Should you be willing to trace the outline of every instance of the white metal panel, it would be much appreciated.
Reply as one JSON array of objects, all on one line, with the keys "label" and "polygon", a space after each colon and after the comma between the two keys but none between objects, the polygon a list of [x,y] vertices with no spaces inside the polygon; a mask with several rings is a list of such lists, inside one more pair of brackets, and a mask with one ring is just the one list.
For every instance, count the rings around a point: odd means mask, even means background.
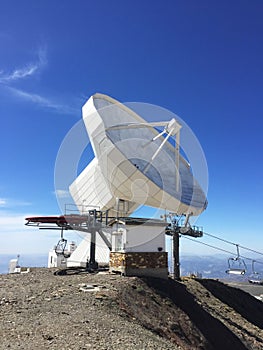
[{"label": "white metal panel", "polygon": [[[90,234],[86,234],[84,238],[75,250],[68,259],[67,261],[67,265],[68,267],[77,266],[86,266],[86,264],[90,257]],[[98,233],[96,233],[96,245],[95,258],[98,263],[103,264],[108,264],[109,262],[109,249],[104,242]]]},{"label": "white metal panel", "polygon": [[137,226],[131,227],[133,226],[127,226],[125,252],[158,252],[158,248],[162,248],[165,252],[165,240],[164,227],[144,225],[143,224]]}]

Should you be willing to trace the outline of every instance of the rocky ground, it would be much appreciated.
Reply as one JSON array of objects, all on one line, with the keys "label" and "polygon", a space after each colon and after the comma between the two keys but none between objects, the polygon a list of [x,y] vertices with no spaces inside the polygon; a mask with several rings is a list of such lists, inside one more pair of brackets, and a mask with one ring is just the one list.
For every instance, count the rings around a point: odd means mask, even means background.
[{"label": "rocky ground", "polygon": [[71,270],[63,274],[55,269],[32,269],[28,274],[12,275],[0,275],[0,332],[1,338],[0,349],[65,349],[69,350],[100,349],[126,350],[131,349],[183,349],[187,350],[202,349],[235,349],[240,350],[244,349],[259,350],[263,349],[263,303],[244,291],[234,288],[215,280],[204,280],[185,279],[179,282],[172,280],[162,280],[151,278],[123,277],[106,273],[89,274],[81,270]]}]

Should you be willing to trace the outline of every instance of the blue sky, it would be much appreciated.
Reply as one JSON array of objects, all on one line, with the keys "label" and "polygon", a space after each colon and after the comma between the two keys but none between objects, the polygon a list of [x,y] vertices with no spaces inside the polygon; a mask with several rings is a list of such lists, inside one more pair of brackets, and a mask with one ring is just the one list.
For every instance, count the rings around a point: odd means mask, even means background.
[{"label": "blue sky", "polygon": [[[263,140],[262,136],[263,116],[262,94],[263,90],[263,4],[261,0],[247,1],[242,0],[222,1],[201,0],[175,1],[66,1],[39,0],[15,1],[1,1],[0,24],[0,97],[1,135],[0,139],[1,159],[0,186],[0,233],[2,237],[0,253],[11,253],[46,252],[58,237],[58,232],[46,232],[24,227],[24,216],[60,214],[54,191],[54,167],[57,153],[61,143],[67,133],[81,118],[81,107],[93,92],[103,92],[123,102],[147,102],[166,108],[179,115],[192,129],[202,145],[208,165],[209,176],[208,209],[199,217],[198,224],[204,226],[205,231],[262,251],[263,245],[261,216],[262,212],[263,172],[262,158]],[[185,252],[205,253],[204,247],[183,241],[182,248]]]}]

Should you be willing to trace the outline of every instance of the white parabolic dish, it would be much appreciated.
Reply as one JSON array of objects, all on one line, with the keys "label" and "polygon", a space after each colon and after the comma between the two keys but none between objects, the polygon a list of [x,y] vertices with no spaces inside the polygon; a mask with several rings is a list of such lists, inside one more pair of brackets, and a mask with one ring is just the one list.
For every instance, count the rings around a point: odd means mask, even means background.
[{"label": "white parabolic dish", "polygon": [[171,211],[179,215],[183,214],[198,215],[207,207],[207,197],[193,175],[190,166],[183,156],[176,152],[176,145],[172,144],[164,131],[160,136],[161,127],[157,126],[162,124],[166,129],[166,134],[170,133],[171,137],[180,131],[181,125],[173,119],[169,123],[148,123],[133,111],[126,106],[108,96],[101,94],[95,94],[89,98],[82,110],[83,118],[95,156],[91,162],[70,186],[70,192],[76,204],[80,206],[84,204],[97,206],[102,210],[113,209],[117,198],[124,200],[128,205],[126,209],[126,214],[131,214],[138,206],[143,205],[164,209]]}]

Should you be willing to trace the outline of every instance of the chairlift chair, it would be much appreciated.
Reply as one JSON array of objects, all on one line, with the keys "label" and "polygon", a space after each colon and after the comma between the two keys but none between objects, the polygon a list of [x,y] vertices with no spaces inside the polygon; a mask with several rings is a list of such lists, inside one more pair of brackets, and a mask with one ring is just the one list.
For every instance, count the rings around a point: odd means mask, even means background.
[{"label": "chairlift chair", "polygon": [[239,251],[239,247],[240,246],[236,245],[237,251],[237,256],[235,257],[230,257],[228,260],[228,268],[225,273],[239,275],[243,275],[246,273],[247,267],[244,260],[241,258],[240,257]]},{"label": "chairlift chair", "polygon": [[66,258],[67,258],[71,255],[66,251],[67,245],[67,241],[63,236],[63,227],[61,230],[61,237],[57,244],[55,248],[55,251],[57,255],[63,255],[65,259]]},{"label": "chairlift chair", "polygon": [[256,261],[254,260],[252,260],[252,273],[249,279],[248,280],[249,283],[254,284],[263,284],[263,280],[261,278],[260,280],[260,275],[259,273],[255,271],[254,265]]}]

